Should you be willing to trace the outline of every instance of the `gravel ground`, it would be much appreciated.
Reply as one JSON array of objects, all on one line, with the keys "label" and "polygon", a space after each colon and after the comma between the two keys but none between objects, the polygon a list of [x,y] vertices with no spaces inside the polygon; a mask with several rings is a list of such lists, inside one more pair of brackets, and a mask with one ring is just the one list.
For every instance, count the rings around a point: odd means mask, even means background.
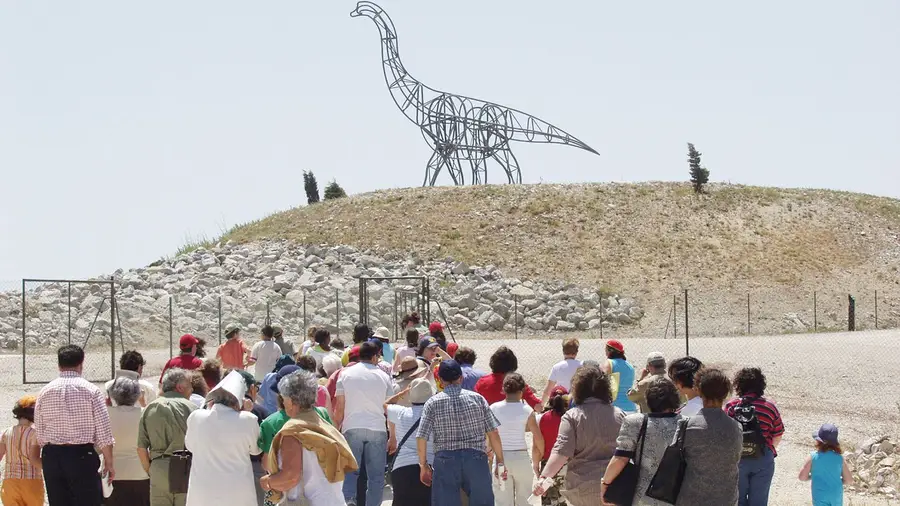
[{"label": "gravel ground", "polygon": [[[795,477],[812,446],[810,436],[821,423],[832,422],[840,426],[843,441],[852,445],[874,434],[898,434],[897,417],[900,412],[900,375],[896,374],[896,354],[900,340],[899,331],[873,331],[852,333],[812,334],[766,337],[701,338],[690,341],[690,352],[702,360],[731,372],[747,364],[763,367],[769,382],[767,396],[778,405],[783,415],[787,431],[780,450],[770,504],[792,506],[810,503],[808,486],[797,481]],[[541,391],[551,366],[561,358],[559,339],[518,339],[499,334],[493,337],[457,334],[457,340],[475,349],[479,356],[476,366],[486,369],[490,353],[501,344],[509,345],[519,357],[520,370],[535,389]],[[39,391],[40,385],[21,385],[21,355],[1,355],[0,360],[0,405],[11,408],[18,396]],[[650,351],[660,351],[673,358],[684,354],[684,341],[652,339],[624,338],[628,358],[638,365]],[[53,356],[35,356],[28,359],[29,380],[46,380],[55,376]],[[168,349],[144,351],[148,366],[145,376],[154,381],[168,357]],[[110,352],[89,353],[87,368],[98,380],[109,371]],[[601,357],[603,340],[584,340],[581,347],[581,359]],[[856,506],[899,504],[885,499],[848,494],[848,504]],[[10,410],[4,408],[0,425],[6,426],[12,423]],[[892,392],[887,398],[880,392]]]}]

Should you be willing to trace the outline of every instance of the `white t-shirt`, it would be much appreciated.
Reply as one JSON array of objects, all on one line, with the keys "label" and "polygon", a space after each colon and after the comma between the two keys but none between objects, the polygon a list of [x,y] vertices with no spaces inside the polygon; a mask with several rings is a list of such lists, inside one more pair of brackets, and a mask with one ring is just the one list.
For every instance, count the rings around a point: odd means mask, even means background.
[{"label": "white t-shirt", "polygon": [[[424,406],[420,405],[408,407],[397,405],[389,405],[387,408],[388,421],[395,424],[397,444],[399,445],[401,441],[416,421],[420,419]],[[401,449],[400,447],[394,462],[393,469],[399,469],[406,466],[418,465],[416,434],[414,430]],[[426,460],[429,464],[433,464],[434,456],[433,440],[430,437],[427,443]]]},{"label": "white t-shirt", "polygon": [[[140,378],[140,376],[136,372],[124,370],[116,370],[116,379],[124,377],[138,381],[144,401],[144,405],[148,404],[157,398],[158,386]],[[104,392],[107,394],[115,379],[105,383],[104,388]],[[113,405],[117,404],[110,399]],[[134,405],[138,405],[141,403],[139,402]]]},{"label": "white t-shirt", "polygon": [[254,368],[254,376],[257,382],[261,382],[265,378],[266,374],[273,372],[278,359],[282,354],[280,346],[273,341],[267,341],[263,340],[255,344],[251,350],[250,356],[256,360]]},{"label": "white t-shirt", "polygon": [[114,463],[117,480],[146,480],[150,477],[144,470],[137,453],[137,444],[139,427],[142,411],[139,406],[110,406],[108,410],[112,433],[116,443],[113,449]]},{"label": "white t-shirt", "polygon": [[549,381],[553,381],[558,385],[563,387],[569,390],[571,387],[571,380],[578,368],[582,365],[582,361],[577,359],[566,359],[559,362],[552,367],[548,379]]},{"label": "white t-shirt", "polygon": [[386,432],[384,403],[388,398],[394,395],[393,382],[378,366],[370,363],[361,363],[356,366],[343,369],[336,385],[336,396],[345,396],[344,417],[342,431],[353,429],[366,429],[382,432]]},{"label": "white t-shirt", "polygon": [[698,396],[694,398],[687,401],[683,407],[677,412],[683,417],[693,416],[698,414],[703,407],[702,397]]},{"label": "white t-shirt", "polygon": [[500,437],[503,451],[515,451],[528,449],[525,439],[525,431],[528,419],[533,412],[532,408],[522,401],[514,402],[508,402],[505,400],[490,405],[490,408],[500,423],[498,430]]},{"label": "white t-shirt", "polygon": [[310,349],[316,345],[316,342],[307,340],[302,343],[300,354],[301,355],[306,355],[309,349]]}]

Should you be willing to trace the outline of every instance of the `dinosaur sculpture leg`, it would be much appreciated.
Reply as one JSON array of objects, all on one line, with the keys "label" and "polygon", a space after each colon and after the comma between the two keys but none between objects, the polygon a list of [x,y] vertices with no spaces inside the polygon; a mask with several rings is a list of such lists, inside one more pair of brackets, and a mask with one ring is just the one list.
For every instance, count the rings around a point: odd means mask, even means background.
[{"label": "dinosaur sculpture leg", "polygon": [[425,179],[422,186],[433,186],[444,164],[444,158],[436,148],[430,158],[427,164],[426,169]]},{"label": "dinosaur sculpture leg", "polygon": [[448,157],[446,160],[446,164],[448,172],[456,185],[464,185],[465,183],[461,165],[461,160],[456,157]]},{"label": "dinosaur sculpture leg", "polygon": [[423,186],[434,186],[439,175],[442,170],[445,166],[455,185],[464,185],[465,183],[461,167],[460,161],[455,157],[453,152],[446,153],[436,148],[428,162],[426,169],[426,174]]},{"label": "dinosaur sculpture leg", "polygon": [[508,178],[508,182],[511,184],[522,184],[521,174],[518,162],[508,145],[501,149],[496,151],[491,155],[504,169]]},{"label": "dinosaur sculpture leg", "polygon": [[472,170],[472,184],[479,184],[486,183],[487,179],[487,160],[482,156],[474,156],[469,158],[469,162]]}]

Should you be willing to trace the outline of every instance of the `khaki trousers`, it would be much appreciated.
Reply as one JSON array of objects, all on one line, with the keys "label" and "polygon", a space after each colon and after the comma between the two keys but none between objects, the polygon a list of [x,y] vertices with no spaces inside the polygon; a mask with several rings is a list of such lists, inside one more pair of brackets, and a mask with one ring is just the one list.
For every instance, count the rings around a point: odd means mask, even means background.
[{"label": "khaki trousers", "polygon": [[162,457],[152,460],[150,467],[150,498],[151,506],[185,506],[186,502],[186,494],[171,494],[169,491],[169,457]]}]

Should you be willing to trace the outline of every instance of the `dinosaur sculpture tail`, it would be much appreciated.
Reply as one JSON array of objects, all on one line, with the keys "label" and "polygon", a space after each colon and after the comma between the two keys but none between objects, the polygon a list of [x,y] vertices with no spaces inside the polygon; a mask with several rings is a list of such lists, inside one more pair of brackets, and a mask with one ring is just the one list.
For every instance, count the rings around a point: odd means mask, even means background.
[{"label": "dinosaur sculpture tail", "polygon": [[536,143],[546,143],[567,145],[582,149],[598,155],[600,154],[584,142],[559,128],[545,121],[520,111],[509,109],[503,116],[507,137],[512,141]]}]

